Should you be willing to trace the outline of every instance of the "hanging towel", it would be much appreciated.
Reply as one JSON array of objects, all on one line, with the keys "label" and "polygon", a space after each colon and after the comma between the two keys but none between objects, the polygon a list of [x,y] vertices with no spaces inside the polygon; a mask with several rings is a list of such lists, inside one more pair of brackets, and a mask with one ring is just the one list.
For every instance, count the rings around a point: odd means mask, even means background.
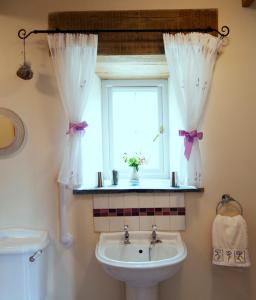
[{"label": "hanging towel", "polygon": [[241,215],[237,215],[232,217],[228,216],[223,216],[218,214],[215,218],[213,223],[212,234],[213,252],[213,256],[212,263],[218,265],[226,266],[245,267],[250,267],[250,262],[248,250],[248,244],[247,225],[245,219]]}]

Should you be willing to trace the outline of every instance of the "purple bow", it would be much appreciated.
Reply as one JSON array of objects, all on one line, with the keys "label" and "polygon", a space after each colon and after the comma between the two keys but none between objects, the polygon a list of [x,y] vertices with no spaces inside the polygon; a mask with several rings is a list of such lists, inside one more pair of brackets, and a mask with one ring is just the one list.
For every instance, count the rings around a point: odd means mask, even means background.
[{"label": "purple bow", "polygon": [[79,123],[71,122],[69,124],[69,131],[68,129],[67,134],[71,134],[72,135],[80,131],[84,131],[87,126],[88,128],[88,126],[87,122],[84,121]]},{"label": "purple bow", "polygon": [[179,130],[179,136],[184,136],[184,140],[185,152],[184,154],[187,160],[189,160],[191,154],[192,148],[194,141],[195,138],[198,138],[200,141],[203,137],[203,132],[197,132],[197,130],[193,130],[189,132],[184,130]]}]

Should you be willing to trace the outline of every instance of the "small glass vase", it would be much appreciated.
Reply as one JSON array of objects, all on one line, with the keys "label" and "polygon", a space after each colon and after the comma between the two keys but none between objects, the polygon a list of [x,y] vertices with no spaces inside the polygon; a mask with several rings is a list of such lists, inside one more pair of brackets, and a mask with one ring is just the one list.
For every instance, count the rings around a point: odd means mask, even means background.
[{"label": "small glass vase", "polygon": [[136,167],[131,167],[130,181],[129,179],[129,181],[131,185],[135,186],[139,184],[139,175],[137,170]]}]

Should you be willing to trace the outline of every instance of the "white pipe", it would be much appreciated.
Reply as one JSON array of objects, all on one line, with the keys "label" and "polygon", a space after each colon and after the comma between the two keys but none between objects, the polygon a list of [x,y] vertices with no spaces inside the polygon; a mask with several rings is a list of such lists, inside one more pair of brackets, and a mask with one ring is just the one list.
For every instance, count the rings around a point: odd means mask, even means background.
[{"label": "white pipe", "polygon": [[59,185],[60,189],[60,240],[64,247],[67,248],[71,247],[73,245],[73,241],[74,239],[72,235],[69,231],[70,224],[69,219],[69,206],[70,204],[69,191],[68,187],[65,185],[60,183]]}]

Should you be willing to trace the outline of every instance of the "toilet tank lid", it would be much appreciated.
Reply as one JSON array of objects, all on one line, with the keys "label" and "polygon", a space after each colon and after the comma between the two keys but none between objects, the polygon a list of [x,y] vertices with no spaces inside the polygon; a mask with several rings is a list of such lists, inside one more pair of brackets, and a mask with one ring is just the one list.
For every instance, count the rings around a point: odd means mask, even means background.
[{"label": "toilet tank lid", "polygon": [[19,228],[9,228],[5,229],[0,229],[0,254],[11,254],[24,253],[36,251],[43,249],[47,247],[49,243],[49,236],[47,231],[41,230],[35,230]]}]

